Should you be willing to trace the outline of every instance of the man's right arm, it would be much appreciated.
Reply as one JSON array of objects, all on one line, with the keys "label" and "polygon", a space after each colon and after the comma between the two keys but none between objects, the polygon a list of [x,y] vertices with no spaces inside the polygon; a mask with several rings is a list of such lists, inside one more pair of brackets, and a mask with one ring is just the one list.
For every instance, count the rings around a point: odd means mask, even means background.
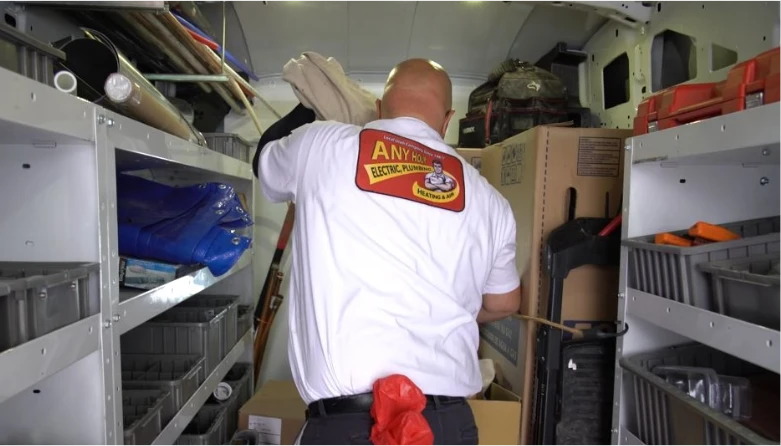
[{"label": "man's right arm", "polygon": [[[477,321],[479,324],[492,322],[503,319],[517,313],[520,307],[521,299],[521,289],[520,286],[508,293],[496,294],[483,294],[483,305],[478,314]],[[490,302],[487,307],[486,302]]]},{"label": "man's right arm", "polygon": [[498,241],[498,251],[484,289],[482,306],[477,318],[478,323],[491,322],[505,318],[517,312],[521,305],[521,298],[520,277],[516,264],[517,249],[516,244],[516,223],[508,203],[504,201],[504,218],[497,229]]}]

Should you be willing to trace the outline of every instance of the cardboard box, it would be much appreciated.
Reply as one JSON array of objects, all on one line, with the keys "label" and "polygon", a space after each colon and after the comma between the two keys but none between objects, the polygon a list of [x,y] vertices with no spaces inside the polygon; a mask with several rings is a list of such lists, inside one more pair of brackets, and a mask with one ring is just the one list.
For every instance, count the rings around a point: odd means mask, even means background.
[{"label": "cardboard box", "polygon": [[456,151],[466,162],[470,164],[475,167],[480,173],[482,165],[482,155],[483,149],[479,148],[457,148]]},{"label": "cardboard box", "polygon": [[150,290],[184,276],[201,268],[197,265],[190,266],[176,265],[156,261],[139,259],[121,256],[119,264],[119,285],[122,287]]},{"label": "cardboard box", "polygon": [[239,411],[239,430],[250,429],[260,432],[262,439],[261,444],[284,445],[293,445],[305,422],[306,405],[301,398],[295,385],[292,381],[270,381],[263,386],[252,398],[243,405]]},{"label": "cardboard box", "polygon": [[[567,221],[571,199],[570,188],[575,190],[574,217],[613,217],[620,212],[623,181],[624,141],[632,131],[588,128],[569,128],[557,126],[540,126],[484,149],[482,156],[482,175],[508,199],[513,210],[517,226],[518,269],[522,276],[522,314],[545,316],[547,311],[549,284],[542,260],[544,243],[551,231]],[[522,396],[522,401],[531,402],[536,324],[509,318],[481,328],[480,357],[494,359],[497,371],[497,380],[501,385]],[[618,268],[584,266],[571,272],[565,281],[563,293],[562,322],[572,326],[586,326],[606,321],[614,321],[616,316]],[[528,441],[531,404],[523,404],[522,440]]]},{"label": "cardboard box", "polygon": [[510,445],[519,444],[521,409],[520,397],[492,382],[486,394],[486,399],[472,399],[468,401],[473,412],[478,429],[479,445]]}]

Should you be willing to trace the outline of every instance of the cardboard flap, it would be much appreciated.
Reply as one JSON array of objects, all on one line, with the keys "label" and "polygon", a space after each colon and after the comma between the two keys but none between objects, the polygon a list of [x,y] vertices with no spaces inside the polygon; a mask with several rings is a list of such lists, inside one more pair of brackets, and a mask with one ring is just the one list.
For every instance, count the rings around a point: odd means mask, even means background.
[{"label": "cardboard flap", "polygon": [[503,401],[475,400],[470,400],[469,404],[473,412],[478,429],[479,441],[479,445],[514,445],[519,444],[520,425],[521,413],[521,404],[517,402]]}]

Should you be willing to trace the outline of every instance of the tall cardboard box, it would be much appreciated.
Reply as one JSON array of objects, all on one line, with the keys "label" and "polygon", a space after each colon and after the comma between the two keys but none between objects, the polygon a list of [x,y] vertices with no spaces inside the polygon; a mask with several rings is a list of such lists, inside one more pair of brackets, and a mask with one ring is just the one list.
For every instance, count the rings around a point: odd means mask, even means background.
[{"label": "tall cardboard box", "polygon": [[[517,224],[518,268],[522,276],[522,314],[546,316],[549,285],[542,256],[544,244],[550,232],[567,221],[570,211],[577,217],[613,217],[620,212],[623,179],[624,139],[632,135],[630,130],[621,130],[540,126],[484,149],[482,155],[482,174],[510,202]],[[529,443],[533,374],[535,352],[536,324],[510,318],[484,326],[481,330],[480,357],[493,359],[496,363],[498,383],[522,396],[521,442]],[[564,283],[562,321],[570,326],[584,326],[615,320],[617,307],[617,268],[585,266],[571,272]]]},{"label": "tall cardboard box", "polygon": [[495,383],[491,383],[484,398],[467,400],[473,412],[478,429],[479,445],[513,445],[518,444],[520,432],[521,405],[519,396],[503,388]]},{"label": "tall cardboard box", "polygon": [[293,445],[305,422],[306,406],[292,381],[270,381],[261,387],[259,391],[239,409],[239,430],[251,429],[260,433],[262,440],[262,444],[277,445]]},{"label": "tall cardboard box", "polygon": [[476,168],[480,172],[481,170],[483,149],[479,148],[457,148],[456,151],[466,162]]}]

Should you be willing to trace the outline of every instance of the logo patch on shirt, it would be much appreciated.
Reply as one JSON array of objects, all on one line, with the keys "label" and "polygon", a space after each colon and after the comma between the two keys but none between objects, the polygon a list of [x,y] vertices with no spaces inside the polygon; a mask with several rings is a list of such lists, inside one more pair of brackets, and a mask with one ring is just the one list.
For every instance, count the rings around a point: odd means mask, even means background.
[{"label": "logo patch on shirt", "polygon": [[365,128],[360,135],[359,153],[355,181],[358,188],[364,191],[400,198],[455,212],[462,212],[465,206],[464,176],[462,162],[454,156],[439,152],[409,139],[388,132]]}]

